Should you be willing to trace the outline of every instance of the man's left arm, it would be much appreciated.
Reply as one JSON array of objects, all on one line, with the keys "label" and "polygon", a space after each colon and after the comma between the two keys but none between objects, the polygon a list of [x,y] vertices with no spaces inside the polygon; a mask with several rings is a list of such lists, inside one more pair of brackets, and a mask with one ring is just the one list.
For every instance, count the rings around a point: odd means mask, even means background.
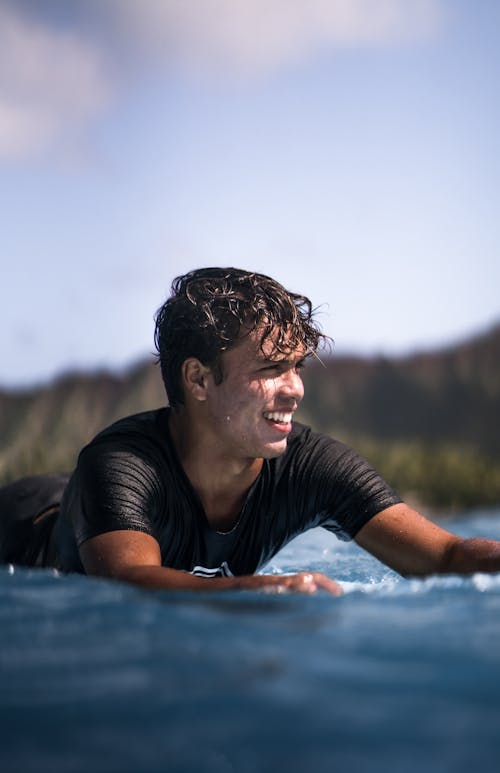
[{"label": "man's left arm", "polygon": [[424,576],[434,574],[469,574],[477,572],[500,572],[500,542],[479,538],[463,539],[451,533],[429,520],[407,505],[400,503],[384,509],[364,525],[355,537],[357,544],[403,576]]}]

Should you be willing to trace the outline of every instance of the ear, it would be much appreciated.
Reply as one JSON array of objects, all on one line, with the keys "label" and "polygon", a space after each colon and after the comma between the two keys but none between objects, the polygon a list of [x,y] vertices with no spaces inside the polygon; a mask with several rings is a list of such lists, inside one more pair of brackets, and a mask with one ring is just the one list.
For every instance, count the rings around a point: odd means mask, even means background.
[{"label": "ear", "polygon": [[206,395],[207,381],[208,376],[211,372],[209,368],[205,366],[196,358],[187,358],[182,365],[182,376],[183,386],[185,393],[190,395],[197,401],[202,402],[207,399]]}]

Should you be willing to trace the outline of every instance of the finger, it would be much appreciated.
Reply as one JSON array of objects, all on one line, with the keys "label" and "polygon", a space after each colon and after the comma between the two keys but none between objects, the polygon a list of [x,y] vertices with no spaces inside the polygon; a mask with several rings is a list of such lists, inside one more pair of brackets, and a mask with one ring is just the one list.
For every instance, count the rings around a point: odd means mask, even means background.
[{"label": "finger", "polygon": [[317,584],[318,589],[322,589],[332,594],[338,596],[343,594],[343,590],[341,586],[335,581],[325,575],[321,575],[315,578],[316,586]]},{"label": "finger", "polygon": [[264,590],[268,592],[281,593],[301,593],[310,594],[318,590],[312,574],[305,575],[301,574],[296,575],[286,576],[282,577],[278,583],[274,583]]},{"label": "finger", "polygon": [[288,577],[287,586],[290,591],[307,594],[313,594],[317,589],[317,587],[313,573],[300,573],[298,574]]},{"label": "finger", "polygon": [[298,588],[299,592],[310,594],[315,593],[317,589],[317,586],[314,575],[310,573],[302,573],[297,576],[298,582]]},{"label": "finger", "polygon": [[285,590],[307,594],[312,594],[320,590],[324,590],[329,593],[336,596],[342,595],[343,591],[339,584],[322,573],[310,573],[302,572],[295,575],[289,576],[286,581]]}]

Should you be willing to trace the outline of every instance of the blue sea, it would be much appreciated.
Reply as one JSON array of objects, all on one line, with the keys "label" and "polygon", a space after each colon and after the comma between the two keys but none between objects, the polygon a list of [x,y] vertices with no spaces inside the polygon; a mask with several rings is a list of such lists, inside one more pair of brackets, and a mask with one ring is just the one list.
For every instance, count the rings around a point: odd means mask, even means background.
[{"label": "blue sea", "polygon": [[[415,773],[499,772],[500,768],[500,575],[453,576],[405,581],[352,544],[342,543],[326,532],[316,530],[296,540],[274,559],[267,571],[320,570],[342,582],[343,597],[276,595],[248,592],[203,594],[142,591],[127,585],[78,576],[60,576],[50,571],[0,567],[0,770],[4,773],[277,773],[355,773],[359,771]],[[480,535],[500,539],[500,510],[469,513],[444,524],[463,536]]]}]

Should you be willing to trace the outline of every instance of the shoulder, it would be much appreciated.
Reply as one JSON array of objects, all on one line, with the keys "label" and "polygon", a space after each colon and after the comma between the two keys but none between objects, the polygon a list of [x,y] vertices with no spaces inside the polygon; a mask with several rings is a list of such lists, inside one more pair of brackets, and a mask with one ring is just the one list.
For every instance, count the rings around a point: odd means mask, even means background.
[{"label": "shoulder", "polygon": [[337,439],[326,434],[313,431],[310,427],[297,423],[290,435],[288,446],[283,458],[278,460],[278,465],[282,471],[287,470],[292,477],[300,474],[301,480],[320,485],[327,484],[332,484],[343,487],[354,488],[370,486],[376,483],[382,486],[387,485],[380,475],[364,457],[349,445]]},{"label": "shoulder", "polygon": [[294,422],[292,431],[290,434],[286,450],[283,458],[308,459],[324,454],[338,458],[350,453],[355,453],[352,449],[339,440],[326,434],[314,431],[310,427],[299,422]]},{"label": "shoulder", "polygon": [[317,523],[336,533],[342,539],[351,539],[370,518],[387,507],[401,502],[400,497],[367,460],[351,447],[336,439],[299,425],[290,443],[288,461],[283,469],[284,475],[304,498],[305,506],[309,507],[318,517]]},{"label": "shoulder", "polygon": [[133,530],[154,534],[154,521],[162,507],[166,474],[169,467],[168,441],[163,431],[166,414],[165,408],[123,418],[99,433],[80,453],[76,468],[67,487],[62,508],[65,517],[71,521],[77,544],[106,531]]},{"label": "shoulder", "polygon": [[167,417],[167,409],[159,409],[124,417],[101,431],[80,452],[77,464],[77,471],[81,474],[87,474],[91,476],[102,475],[107,477],[113,472],[124,474],[124,471],[130,472],[134,469],[140,469],[145,472],[149,469],[156,476],[155,470],[159,470],[170,456],[169,451]]},{"label": "shoulder", "polygon": [[112,502],[118,497],[141,500],[157,497],[162,489],[165,471],[172,466],[167,433],[167,409],[159,409],[125,417],[104,429],[82,449],[78,457],[77,464],[67,489],[69,499],[85,495],[93,500],[103,498]]},{"label": "shoulder", "polygon": [[333,437],[314,431],[311,427],[294,421],[293,429],[289,436],[286,450],[281,456],[272,460],[275,473],[278,479],[286,478],[291,483],[302,486],[322,481],[338,481],[342,479],[346,468],[352,468],[360,458],[353,449]]}]

